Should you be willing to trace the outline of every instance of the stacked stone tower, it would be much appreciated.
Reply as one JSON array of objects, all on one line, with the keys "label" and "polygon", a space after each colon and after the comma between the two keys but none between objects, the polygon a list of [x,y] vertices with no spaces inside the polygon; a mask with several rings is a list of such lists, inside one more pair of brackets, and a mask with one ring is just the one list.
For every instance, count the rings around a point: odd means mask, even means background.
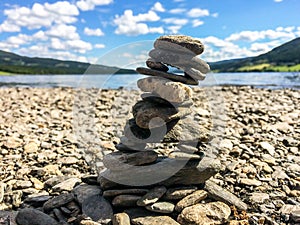
[{"label": "stacked stone tower", "polygon": [[[158,211],[153,204],[159,203],[159,199],[163,197],[169,187],[175,187],[194,185],[201,185],[220,170],[220,162],[198,150],[201,143],[209,141],[210,131],[194,121],[193,100],[193,91],[189,85],[198,85],[199,80],[203,80],[209,69],[209,65],[198,57],[204,50],[203,45],[199,40],[187,36],[177,35],[162,36],[154,42],[154,49],[149,52],[150,58],[145,62],[148,68],[140,67],[136,69],[138,73],[148,76],[137,81],[138,88],[142,91],[141,98],[132,108],[133,118],[128,120],[124,129],[124,135],[116,147],[117,151],[105,156],[103,162],[106,169],[100,173],[98,179],[106,197],[111,199],[112,206],[122,208],[132,206],[143,207],[151,211]],[[168,72],[170,68],[176,71],[181,70],[183,74]],[[174,211],[174,208],[170,212]]]}]

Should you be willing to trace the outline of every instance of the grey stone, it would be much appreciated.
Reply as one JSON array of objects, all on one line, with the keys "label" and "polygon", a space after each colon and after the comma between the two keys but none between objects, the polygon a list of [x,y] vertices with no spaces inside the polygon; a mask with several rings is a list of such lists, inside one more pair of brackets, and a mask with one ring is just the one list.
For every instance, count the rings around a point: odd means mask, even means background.
[{"label": "grey stone", "polygon": [[167,190],[166,187],[162,186],[159,186],[154,188],[150,190],[149,191],[149,192],[140,198],[137,203],[138,206],[145,206],[156,202],[164,195]]},{"label": "grey stone", "polygon": [[[165,105],[158,104],[154,102],[144,101],[138,101],[133,107],[132,113],[138,126],[145,129],[159,127],[163,126],[166,123],[173,119],[178,119],[178,117],[174,117],[174,115],[178,112],[176,108],[175,107],[171,105],[168,107]],[[159,117],[159,120],[155,119]]]},{"label": "grey stone", "polygon": [[259,186],[263,183],[261,181],[254,179],[242,178],[241,180],[240,178],[240,183],[244,185],[251,186]]},{"label": "grey stone", "polygon": [[137,69],[136,67],[136,71],[141,74],[146,75],[154,76],[155,77],[159,77],[163,78],[168,79],[175,82],[180,82],[184,84],[193,85],[198,85],[198,81],[197,81],[190,77],[179,75],[172,73],[165,72],[156,70],[154,70],[142,67],[138,67]]},{"label": "grey stone", "polygon": [[118,214],[114,214],[114,216],[112,222],[113,225],[130,225],[130,219],[128,215],[129,214],[123,213],[116,213]]},{"label": "grey stone", "polygon": [[188,52],[193,53],[197,55],[201,54],[204,50],[204,46],[201,42],[201,41],[195,38],[189,36],[183,35],[166,35],[159,37],[154,43],[154,47],[157,48],[175,51],[184,52]]},{"label": "grey stone", "polygon": [[191,142],[189,143],[206,142],[211,139],[211,135],[209,130],[200,124],[195,122],[192,118],[186,117],[179,120],[173,120],[168,123],[164,126],[150,129],[144,129],[139,127],[136,123],[134,119],[130,119],[127,123],[124,130],[124,134],[128,139],[136,142],[145,143],[173,142]]},{"label": "grey stone", "polygon": [[70,178],[52,187],[52,189],[54,192],[71,191],[77,184],[81,183],[81,180],[78,178]]},{"label": "grey stone", "polygon": [[270,198],[269,194],[265,193],[260,193],[254,192],[256,193],[252,193],[249,199],[250,199],[251,203],[263,204],[261,203],[263,203]]},{"label": "grey stone", "polygon": [[[98,178],[102,188],[105,189],[114,187],[119,185],[136,186],[146,186],[155,184],[159,184],[169,186],[178,184],[183,185],[188,185],[199,184],[203,183],[219,171],[221,166],[220,161],[212,158],[204,157],[201,161],[193,160],[187,162],[183,160],[165,159],[153,165],[134,167],[128,170],[118,171],[105,170],[100,173]],[[189,173],[189,176],[185,175]]]},{"label": "grey stone", "polygon": [[168,79],[163,78],[159,77],[147,77],[141,79],[137,81],[137,85],[139,89],[145,92],[152,92],[157,94],[162,98],[170,102],[180,103],[192,98],[193,92],[191,88],[184,84],[177,82],[171,81]]},{"label": "grey stone", "polygon": [[207,73],[210,71],[210,67],[207,63],[196,56],[192,54],[177,54],[177,53],[161,49],[154,49],[149,52],[149,56],[155,60],[164,63],[181,69],[184,71],[189,71],[191,67],[205,75]]},{"label": "grey stone", "polygon": [[49,211],[54,208],[57,208],[66,204],[74,200],[74,198],[73,194],[69,193],[65,193],[58,196],[52,198],[45,202],[43,206],[44,211]]},{"label": "grey stone", "polygon": [[203,153],[202,155],[198,154],[185,153],[185,152],[178,151],[174,151],[172,152],[167,156],[170,158],[180,160],[196,160],[194,159],[198,160],[202,158],[203,157]]},{"label": "grey stone", "polygon": [[74,198],[76,199],[80,206],[82,204],[86,198],[89,198],[90,196],[97,195],[101,195],[102,193],[102,191],[98,185],[92,185],[83,184],[76,186],[72,191],[73,195],[74,193]]},{"label": "grey stone", "polygon": [[200,71],[194,68],[184,68],[184,75],[187,76],[188,76],[195,80],[204,80],[206,78],[206,74],[204,74]]},{"label": "grey stone", "polygon": [[165,199],[170,200],[179,200],[191,194],[197,190],[198,188],[195,186],[180,186],[182,187],[169,188],[166,193],[165,195]]},{"label": "grey stone", "polygon": [[16,221],[16,217],[18,213],[17,211],[1,211],[0,209],[0,224],[3,225],[17,225]]},{"label": "grey stone", "polygon": [[193,105],[193,101],[190,99],[184,102],[180,103],[171,103],[165,99],[162,98],[158,95],[154,93],[145,92],[147,93],[141,93],[141,98],[145,101],[154,102],[161,105],[164,105],[168,107],[175,107],[177,109],[179,107],[184,107],[189,108]]},{"label": "grey stone", "polygon": [[216,200],[219,200],[224,202],[230,205],[233,205],[237,207],[238,209],[246,211],[247,209],[247,204],[246,204],[233,194],[226,190],[221,187],[212,181],[208,180],[205,182],[205,186],[204,188],[209,194],[209,196]]},{"label": "grey stone", "polygon": [[183,209],[201,202],[203,200],[208,196],[208,193],[204,190],[198,190],[180,200],[176,205],[175,210],[179,212],[181,212]]},{"label": "grey stone", "polygon": [[139,166],[152,163],[156,161],[158,157],[158,155],[156,152],[152,151],[148,150],[150,151],[146,151],[134,153],[130,153],[124,154],[126,153],[115,152],[108,154],[104,156],[103,161],[104,165],[109,169],[118,171],[119,170],[125,170],[130,168],[133,166]]},{"label": "grey stone", "polygon": [[16,217],[16,222],[21,225],[58,225],[58,222],[48,215],[38,210],[29,208],[24,208],[26,209],[21,209],[18,213]]},{"label": "grey stone", "polygon": [[146,61],[147,68],[148,66],[151,69],[162,71],[166,72],[170,69],[167,66],[160,62],[156,62],[154,59],[150,58]]},{"label": "grey stone", "polygon": [[141,197],[142,196],[126,194],[122,194],[115,197],[114,198],[112,201],[112,205],[116,207],[132,207],[137,206],[137,202]]},{"label": "grey stone", "polygon": [[151,211],[160,213],[164,213],[168,214],[173,212],[175,207],[176,206],[172,203],[168,202],[156,202],[156,203],[149,205],[146,206],[146,209]]},{"label": "grey stone", "polygon": [[202,204],[198,204],[185,208],[178,217],[177,221],[181,224],[190,225],[195,224],[199,225],[212,224],[222,224],[226,222],[229,217],[231,213],[231,210],[229,206],[222,202],[209,202],[211,203]]},{"label": "grey stone", "polygon": [[143,195],[145,194],[150,190],[146,189],[142,189],[132,188],[130,189],[124,189],[108,190],[104,191],[103,194],[104,197],[113,197],[119,195],[129,194],[136,195]]},{"label": "grey stone", "polygon": [[92,195],[84,200],[82,204],[82,213],[89,217],[94,221],[99,222],[110,222],[113,217],[113,210],[110,204],[106,199],[99,195]]},{"label": "grey stone", "polygon": [[178,223],[170,217],[166,216],[155,216],[153,217],[140,217],[132,219],[132,221],[133,225],[167,225],[181,225]]}]

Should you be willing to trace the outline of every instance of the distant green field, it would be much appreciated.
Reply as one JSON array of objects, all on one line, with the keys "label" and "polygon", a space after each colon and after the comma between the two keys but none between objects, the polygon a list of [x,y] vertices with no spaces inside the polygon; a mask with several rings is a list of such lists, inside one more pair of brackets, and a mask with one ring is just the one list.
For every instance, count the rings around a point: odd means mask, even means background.
[{"label": "distant green field", "polygon": [[241,67],[236,71],[241,72],[253,72],[251,71],[260,72],[268,71],[279,72],[299,72],[300,70],[300,64],[299,64],[292,66],[274,66],[267,63],[263,63],[263,64],[254,65]]},{"label": "distant green field", "polygon": [[11,75],[13,74],[8,72],[2,71],[0,71],[0,75]]}]

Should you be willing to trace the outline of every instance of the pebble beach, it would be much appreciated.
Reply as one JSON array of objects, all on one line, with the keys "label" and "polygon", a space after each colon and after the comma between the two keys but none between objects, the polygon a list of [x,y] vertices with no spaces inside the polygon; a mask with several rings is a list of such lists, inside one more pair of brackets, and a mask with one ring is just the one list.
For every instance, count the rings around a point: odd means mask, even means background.
[{"label": "pebble beach", "polygon": [[[43,218],[39,224],[110,224],[92,221],[92,219],[84,216],[90,209],[85,205],[84,196],[102,192],[96,174],[104,168],[102,161],[103,156],[115,151],[115,145],[119,142],[127,119],[131,117],[132,106],[140,99],[141,91],[121,89],[84,89],[80,90],[69,88],[2,88],[0,94],[0,224],[21,224],[15,221],[16,214],[22,209],[33,209],[37,211],[28,211],[22,224],[35,224],[27,221],[29,217]],[[217,224],[296,224],[300,222],[300,90],[286,89],[261,89],[248,86],[200,87],[192,87],[194,92],[193,99],[197,113],[197,122],[204,124],[216,123],[211,133],[222,133],[210,143],[221,163],[221,170],[210,180],[231,193],[248,206],[246,210],[227,204],[231,207],[230,218]],[[163,216],[161,223],[151,221],[148,216],[131,216],[135,212],[128,212],[132,224],[173,224],[178,216],[175,211]],[[86,122],[81,120],[84,114],[93,119],[91,124],[85,126]],[[113,221],[113,224],[129,224],[119,222]],[[79,104],[84,110],[77,109]],[[84,137],[88,135],[88,142]]]}]

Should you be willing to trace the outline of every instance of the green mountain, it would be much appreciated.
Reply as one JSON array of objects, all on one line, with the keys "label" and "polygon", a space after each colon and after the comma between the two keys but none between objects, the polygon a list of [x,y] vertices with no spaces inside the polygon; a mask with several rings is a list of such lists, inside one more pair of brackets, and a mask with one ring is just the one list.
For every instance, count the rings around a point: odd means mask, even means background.
[{"label": "green mountain", "polygon": [[264,54],[255,57],[251,57],[239,59],[226,60],[222,61],[209,63],[212,71],[219,72],[259,72],[264,71],[283,72],[287,72],[300,71],[300,37],[295,39],[277,47],[270,51]]},{"label": "green mountain", "polygon": [[0,50],[0,72],[4,73],[23,74],[82,74],[86,73],[95,74],[120,74],[137,73],[133,70],[125,69],[120,68],[101,65],[92,65],[92,64],[73,61],[67,61],[48,58],[42,58],[34,57],[34,58],[22,56],[12,53]]}]

